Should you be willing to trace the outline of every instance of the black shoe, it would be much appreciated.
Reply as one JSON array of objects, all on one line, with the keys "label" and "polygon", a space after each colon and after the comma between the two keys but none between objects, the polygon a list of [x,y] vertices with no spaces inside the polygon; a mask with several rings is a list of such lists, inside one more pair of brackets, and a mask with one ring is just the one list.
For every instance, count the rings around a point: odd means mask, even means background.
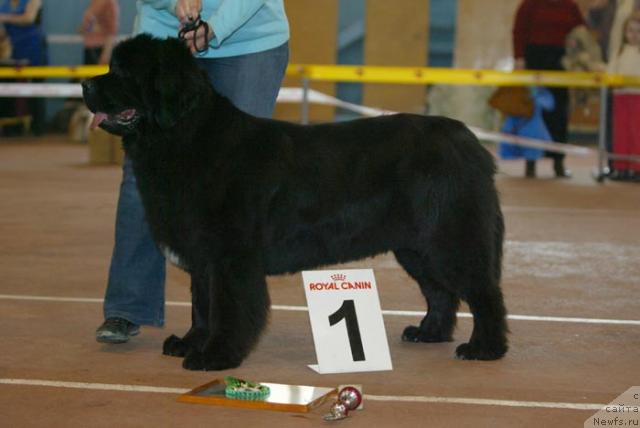
[{"label": "black shoe", "polygon": [[625,181],[623,182],[635,181],[634,177],[635,175],[633,171],[627,170],[615,170],[610,174],[609,179],[613,180],[614,181]]},{"label": "black shoe", "polygon": [[536,162],[534,161],[527,160],[525,166],[525,177],[528,178],[535,178],[536,176]]},{"label": "black shoe", "polygon": [[620,181],[623,179],[624,171],[620,170],[613,170],[608,174],[607,178],[614,181]]},{"label": "black shoe", "polygon": [[96,331],[96,341],[104,343],[125,343],[133,336],[139,334],[139,326],[123,318],[114,317],[112,318],[108,318]]},{"label": "black shoe", "polygon": [[563,159],[556,159],[558,158],[554,159],[554,166],[553,166],[556,179],[557,178],[570,178],[572,175],[571,171],[565,168],[564,165]]},{"label": "black shoe", "polygon": [[635,171],[631,170],[624,170],[626,171],[622,171],[622,175],[620,179],[621,181],[630,182],[638,182],[640,178],[640,177]]}]

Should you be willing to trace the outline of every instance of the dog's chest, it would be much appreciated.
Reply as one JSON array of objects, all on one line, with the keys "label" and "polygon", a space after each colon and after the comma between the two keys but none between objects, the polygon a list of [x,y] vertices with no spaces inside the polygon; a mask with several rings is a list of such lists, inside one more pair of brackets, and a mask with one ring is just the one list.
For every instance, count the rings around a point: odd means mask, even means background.
[{"label": "dog's chest", "polygon": [[166,259],[176,266],[184,270],[188,270],[187,264],[181,259],[179,255],[168,246],[167,245],[159,244],[159,248],[164,255]]}]

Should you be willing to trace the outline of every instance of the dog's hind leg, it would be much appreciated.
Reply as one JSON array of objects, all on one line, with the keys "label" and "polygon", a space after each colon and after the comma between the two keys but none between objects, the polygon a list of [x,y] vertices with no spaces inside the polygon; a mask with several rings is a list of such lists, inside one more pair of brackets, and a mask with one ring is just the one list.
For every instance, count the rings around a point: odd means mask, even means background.
[{"label": "dog's hind leg", "polygon": [[468,272],[463,281],[467,281],[467,287],[463,286],[463,299],[468,303],[473,316],[473,331],[469,342],[461,345],[456,350],[456,356],[461,359],[478,360],[492,360],[501,358],[507,351],[508,347],[506,335],[508,331],[503,295],[499,285],[501,277],[502,249],[504,234],[504,225],[502,215],[498,207],[495,216],[495,222],[493,230],[493,237],[486,237],[486,248],[478,247],[467,251],[467,257],[472,257],[483,262],[478,263],[474,272]]},{"label": "dog's hind leg", "polygon": [[209,301],[209,336],[201,350],[192,349],[188,351],[183,362],[183,367],[192,370],[222,370],[239,366],[257,342],[267,323],[270,302],[263,268],[259,254],[246,252],[238,253],[234,252],[216,264],[215,273],[210,279],[209,288],[211,297]]},{"label": "dog's hind leg", "polygon": [[209,290],[206,272],[202,270],[194,270],[191,273],[191,287],[192,303],[191,307],[192,321],[192,325],[190,329],[184,337],[180,338],[174,335],[169,336],[164,342],[163,347],[163,354],[171,356],[182,357],[186,355],[190,348],[199,349],[203,347],[208,335],[208,314]]},{"label": "dog's hind leg", "polygon": [[[465,202],[454,206],[450,212],[441,211],[440,222],[431,221],[431,233],[423,233],[424,239],[418,241],[424,249],[415,252],[399,251],[395,255],[400,263],[419,283],[428,303],[429,311],[419,327],[410,326],[405,329],[403,339],[409,341],[432,341],[449,339],[457,306],[457,298],[467,301],[473,315],[474,328],[469,342],[457,347],[456,358],[474,360],[493,360],[501,358],[507,352],[507,334],[506,313],[502,293],[499,286],[501,269],[502,246],[504,231],[503,221],[496,200],[494,209],[489,203],[476,202],[469,209]],[[468,209],[474,213],[474,217],[460,216],[454,211]],[[428,254],[418,259],[416,254]],[[420,269],[419,260],[425,268]]]},{"label": "dog's hind leg", "polygon": [[505,319],[506,312],[501,291],[498,287],[488,286],[483,288],[474,289],[465,299],[468,303],[473,315],[473,331],[469,342],[458,346],[456,350],[456,358],[468,360],[493,360],[501,358],[506,352],[508,348],[506,336],[507,328]]},{"label": "dog's hind leg", "polygon": [[428,311],[419,326],[407,326],[402,335],[402,340],[412,342],[439,342],[452,341],[452,335],[456,320],[456,312],[459,302],[458,297],[452,292],[444,287],[435,276],[430,275],[429,262],[428,258],[413,250],[402,249],[393,252],[398,262],[419,285],[428,305]]}]

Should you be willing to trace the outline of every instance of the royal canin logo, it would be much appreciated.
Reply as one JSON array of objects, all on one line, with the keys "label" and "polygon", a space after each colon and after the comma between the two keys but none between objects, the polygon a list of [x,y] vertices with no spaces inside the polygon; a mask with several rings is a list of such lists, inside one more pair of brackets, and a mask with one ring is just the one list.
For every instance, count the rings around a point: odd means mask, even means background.
[{"label": "royal canin logo", "polygon": [[329,276],[332,282],[313,282],[309,283],[309,289],[312,291],[329,291],[352,290],[372,290],[373,284],[369,281],[361,281],[349,282],[346,275],[342,273],[335,273]]}]

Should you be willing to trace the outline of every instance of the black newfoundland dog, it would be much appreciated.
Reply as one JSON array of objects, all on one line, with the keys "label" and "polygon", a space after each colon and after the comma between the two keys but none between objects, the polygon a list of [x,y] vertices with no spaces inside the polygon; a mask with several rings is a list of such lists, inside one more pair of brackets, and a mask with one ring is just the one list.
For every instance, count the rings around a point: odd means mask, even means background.
[{"label": "black newfoundland dog", "polygon": [[132,161],[147,218],[158,245],[176,257],[180,266],[192,275],[192,327],[182,339],[172,335],[164,342],[164,354],[184,357],[183,366],[188,369],[220,370],[239,366],[256,343],[267,322],[270,304],[265,275],[276,275],[350,261],[392,251],[400,265],[418,282],[429,309],[419,326],[407,326],[401,339],[411,342],[451,342],[460,298],[468,303],[475,319],[471,339],[456,349],[458,359],[491,360],[501,358],[507,350],[505,310],[500,284],[504,226],[494,181],[495,166],[492,157],[462,123],[447,118],[400,114],[347,122],[307,126],[253,117],[237,109],[225,98],[216,93],[188,50],[177,39],[161,40],[142,35],[119,44],[114,51],[109,73],[83,82],[84,100],[102,129],[124,137],[124,149]]}]

